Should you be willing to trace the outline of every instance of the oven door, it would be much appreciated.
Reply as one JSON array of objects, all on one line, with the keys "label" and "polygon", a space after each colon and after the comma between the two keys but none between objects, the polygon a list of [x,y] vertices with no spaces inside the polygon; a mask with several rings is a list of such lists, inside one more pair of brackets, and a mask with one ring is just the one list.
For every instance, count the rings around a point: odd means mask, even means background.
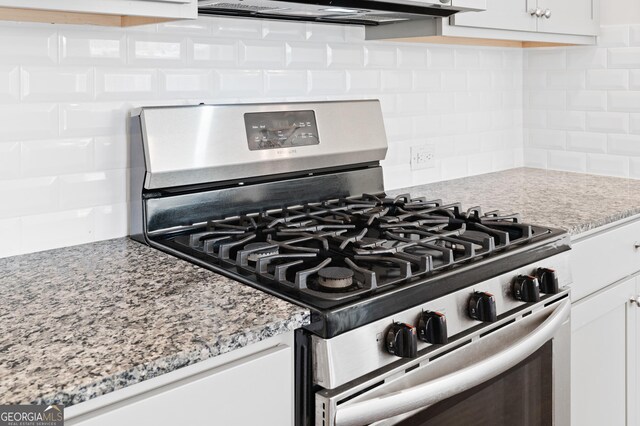
[{"label": "oven door", "polygon": [[569,425],[570,299],[565,296],[504,318],[488,327],[476,331],[436,350],[431,351],[410,362],[374,373],[332,390],[323,390],[316,393],[316,425],[328,426],[385,425],[439,425],[456,426]]}]

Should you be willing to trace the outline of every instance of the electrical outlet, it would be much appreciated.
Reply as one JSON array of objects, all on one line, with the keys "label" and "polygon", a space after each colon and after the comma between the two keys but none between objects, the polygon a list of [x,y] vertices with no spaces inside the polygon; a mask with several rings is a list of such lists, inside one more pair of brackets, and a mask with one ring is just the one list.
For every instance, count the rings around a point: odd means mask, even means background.
[{"label": "electrical outlet", "polygon": [[435,146],[431,144],[424,144],[426,145],[414,146],[411,147],[411,170],[417,170],[431,168],[435,168]]}]

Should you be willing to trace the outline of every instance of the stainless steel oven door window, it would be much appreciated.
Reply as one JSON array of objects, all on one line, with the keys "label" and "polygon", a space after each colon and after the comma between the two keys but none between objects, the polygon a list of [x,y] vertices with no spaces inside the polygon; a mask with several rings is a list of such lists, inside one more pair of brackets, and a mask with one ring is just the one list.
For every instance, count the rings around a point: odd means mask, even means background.
[{"label": "stainless steel oven door window", "polygon": [[389,425],[436,425],[458,426],[479,425],[503,426],[522,425],[533,426],[569,424],[570,301],[564,293],[555,300],[503,318],[497,323],[458,339],[454,343],[430,352],[411,362],[394,368],[390,367],[335,389],[319,391],[316,395],[316,425],[328,426]]}]

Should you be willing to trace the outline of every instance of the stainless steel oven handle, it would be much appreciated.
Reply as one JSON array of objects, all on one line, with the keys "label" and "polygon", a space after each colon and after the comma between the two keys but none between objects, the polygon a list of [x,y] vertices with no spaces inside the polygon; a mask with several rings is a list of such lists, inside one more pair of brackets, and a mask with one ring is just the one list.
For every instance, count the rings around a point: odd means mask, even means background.
[{"label": "stainless steel oven handle", "polygon": [[337,409],[335,420],[335,426],[363,426],[432,405],[438,402],[467,390],[499,375],[516,365],[538,350],[546,342],[550,340],[570,315],[571,301],[567,299],[559,305],[549,317],[532,332],[519,340],[515,344],[500,352],[475,364],[458,371],[420,385],[407,389],[361,402],[350,404]]}]

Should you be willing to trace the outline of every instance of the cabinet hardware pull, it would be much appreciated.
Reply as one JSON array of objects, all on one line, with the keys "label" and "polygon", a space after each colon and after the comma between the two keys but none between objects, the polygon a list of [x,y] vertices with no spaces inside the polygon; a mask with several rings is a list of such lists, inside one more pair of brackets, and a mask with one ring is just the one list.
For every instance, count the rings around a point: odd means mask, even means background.
[{"label": "cabinet hardware pull", "polygon": [[543,12],[541,8],[537,8],[535,9],[531,9],[529,12],[531,16],[540,17],[542,17],[544,12]]},{"label": "cabinet hardware pull", "polygon": [[550,19],[552,14],[551,10],[550,9],[546,9],[543,14],[544,17],[548,19]]},{"label": "cabinet hardware pull", "polygon": [[630,302],[635,304],[636,306],[640,308],[640,295],[635,298],[632,298],[631,297]]},{"label": "cabinet hardware pull", "polygon": [[640,244],[639,242],[635,242],[634,244],[634,248],[637,250],[638,249],[640,249]]}]

